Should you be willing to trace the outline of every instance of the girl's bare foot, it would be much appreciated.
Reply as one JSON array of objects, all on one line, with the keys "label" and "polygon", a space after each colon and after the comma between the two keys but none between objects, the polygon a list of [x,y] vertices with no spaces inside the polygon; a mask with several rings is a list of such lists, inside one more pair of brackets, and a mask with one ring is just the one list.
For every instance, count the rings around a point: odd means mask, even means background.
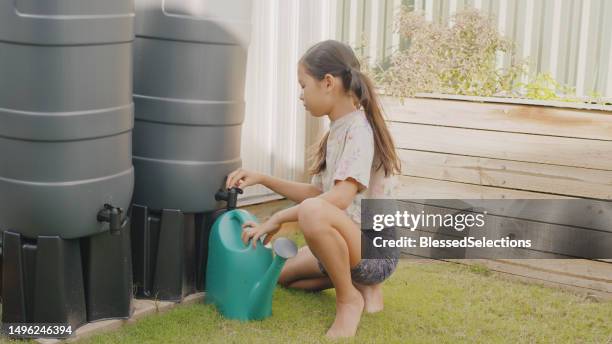
[{"label": "girl's bare foot", "polygon": [[383,297],[382,290],[382,283],[371,285],[365,285],[354,283],[355,287],[359,290],[364,300],[365,304],[364,310],[368,313],[374,313],[382,311],[384,307]]},{"label": "girl's bare foot", "polygon": [[354,293],[345,300],[336,300],[336,317],[334,322],[325,335],[329,338],[337,338],[350,337],[354,336],[357,330],[364,307],[364,300],[359,291],[353,288]]}]

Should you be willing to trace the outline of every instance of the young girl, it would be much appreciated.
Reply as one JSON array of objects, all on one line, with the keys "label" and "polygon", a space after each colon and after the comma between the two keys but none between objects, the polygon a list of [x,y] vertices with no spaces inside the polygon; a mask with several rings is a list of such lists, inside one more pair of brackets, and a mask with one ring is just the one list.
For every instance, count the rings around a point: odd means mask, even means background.
[{"label": "young girl", "polygon": [[399,173],[400,165],[393,142],[385,123],[372,83],[360,70],[359,62],[349,45],[331,40],[316,44],[308,50],[299,62],[298,77],[302,92],[301,98],[306,110],[316,117],[327,116],[331,120],[329,130],[320,143],[311,170],[313,175],[311,184],[288,181],[242,169],[237,170],[228,175],[226,187],[242,187],[261,184],[299,204],[278,212],[262,224],[245,223],[242,237],[245,243],[252,238],[253,244],[265,233],[267,242],[280,228],[283,222],[297,221],[308,245],[301,248],[296,257],[287,260],[278,282],[287,287],[309,290],[322,290],[333,286],[336,290],[336,319],[327,332],[327,337],[349,337],[355,334],[363,310],[374,313],[383,309],[382,283],[395,269],[398,258],[362,259],[361,242],[369,239],[366,231],[361,232],[361,199],[390,196],[392,176]]}]

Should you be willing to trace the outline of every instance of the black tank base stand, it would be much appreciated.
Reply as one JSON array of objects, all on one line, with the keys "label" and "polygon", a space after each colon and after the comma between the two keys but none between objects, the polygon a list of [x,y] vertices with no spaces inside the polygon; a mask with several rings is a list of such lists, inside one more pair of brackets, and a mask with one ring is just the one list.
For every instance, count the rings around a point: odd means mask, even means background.
[{"label": "black tank base stand", "polygon": [[132,258],[134,270],[134,282],[136,286],[136,296],[142,298],[176,302],[180,302],[187,296],[203,289],[203,278],[208,242],[207,223],[208,213],[184,213],[179,210],[164,209],[160,211],[149,210],[147,206],[133,204],[132,209]]},{"label": "black tank base stand", "polygon": [[117,235],[113,235],[108,232],[80,239],[63,239],[57,236],[41,236],[35,239],[28,239],[14,231],[4,231],[2,243],[3,254],[2,271],[2,323],[53,323],[70,325],[73,330],[88,322],[113,318],[129,318],[133,310],[132,303],[132,280],[129,226]]}]

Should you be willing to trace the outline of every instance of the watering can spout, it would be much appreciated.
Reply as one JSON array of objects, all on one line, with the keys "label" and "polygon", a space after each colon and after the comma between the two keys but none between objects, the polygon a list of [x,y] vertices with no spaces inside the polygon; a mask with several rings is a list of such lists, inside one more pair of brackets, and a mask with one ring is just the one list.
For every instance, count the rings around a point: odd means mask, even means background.
[{"label": "watering can spout", "polygon": [[268,305],[271,305],[274,288],[278,280],[281,271],[287,259],[297,255],[297,248],[294,242],[285,238],[277,238],[273,245],[275,256],[267,271],[257,283],[253,287],[249,295],[249,303],[251,306],[249,313],[250,317],[254,319],[262,319],[271,315],[271,310]]}]

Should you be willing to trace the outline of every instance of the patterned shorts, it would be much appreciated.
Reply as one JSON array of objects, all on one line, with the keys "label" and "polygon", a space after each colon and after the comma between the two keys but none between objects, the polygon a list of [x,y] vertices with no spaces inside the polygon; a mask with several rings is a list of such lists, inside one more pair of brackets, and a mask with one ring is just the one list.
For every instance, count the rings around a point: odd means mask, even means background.
[{"label": "patterned shorts", "polygon": [[[371,285],[381,283],[391,275],[395,270],[398,262],[398,258],[385,258],[381,259],[362,259],[358,264],[358,265],[351,269],[351,276],[353,281],[360,284]],[[328,275],[324,267],[320,261],[318,261],[318,266],[321,272],[325,275]]]}]

